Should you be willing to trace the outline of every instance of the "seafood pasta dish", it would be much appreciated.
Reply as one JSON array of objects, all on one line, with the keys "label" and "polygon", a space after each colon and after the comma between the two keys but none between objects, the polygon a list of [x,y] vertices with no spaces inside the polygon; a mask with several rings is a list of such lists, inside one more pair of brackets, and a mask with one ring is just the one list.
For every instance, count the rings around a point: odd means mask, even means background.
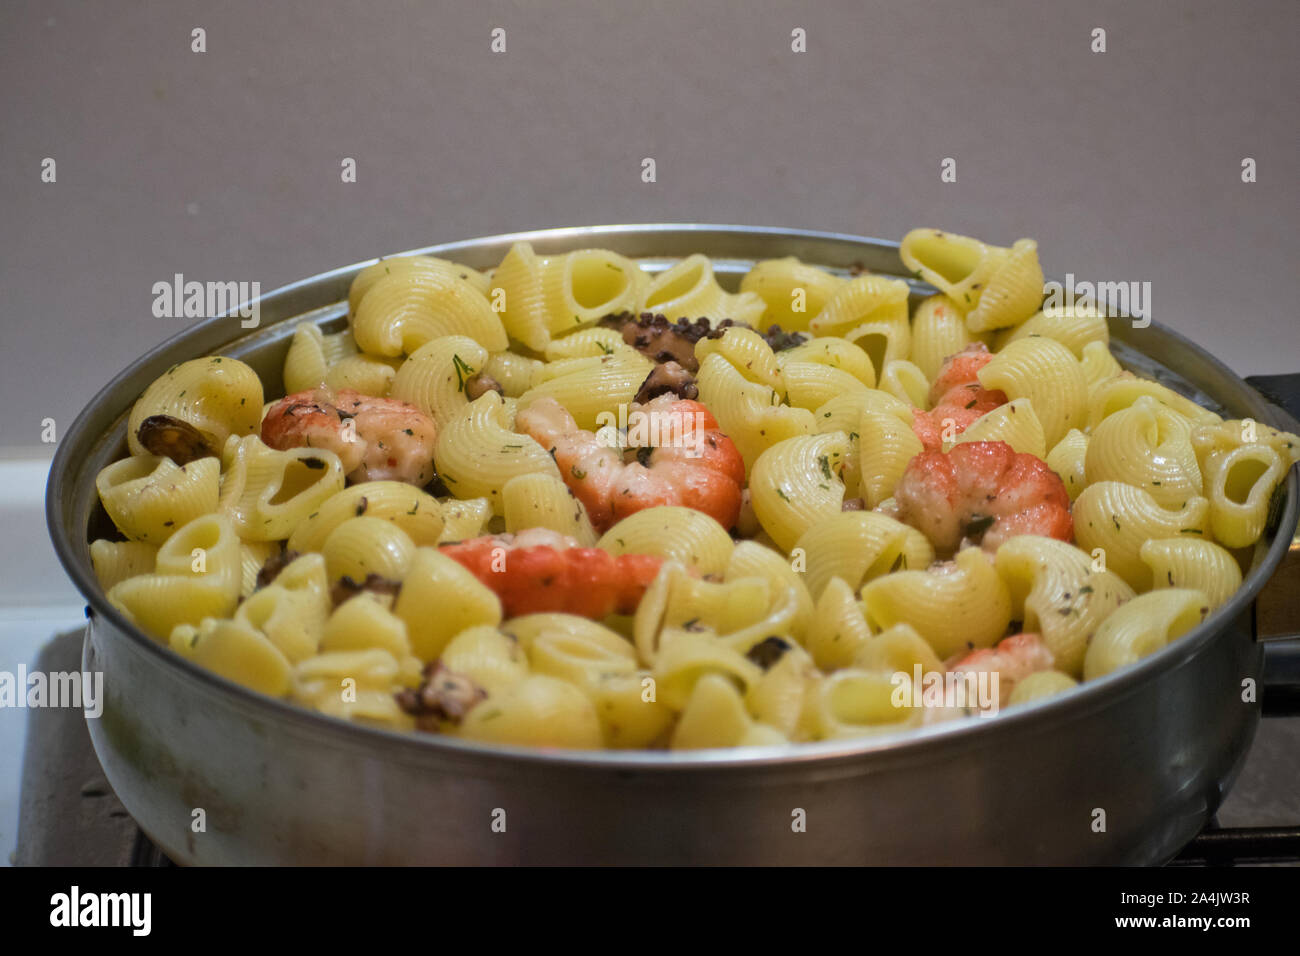
[{"label": "seafood pasta dish", "polygon": [[1124,370],[1111,353],[1105,303],[1047,300],[1035,242],[1023,238],[1007,248],[928,228],[904,237],[901,261],[935,293],[915,301],[908,282],[886,275],[825,270],[790,257],[758,261],[734,289],[722,287],[707,256],[692,254],[653,274],[635,260],[597,248],[542,256],[520,241],[490,273],[426,255],[387,258],[358,272],[349,290],[347,328],[332,333],[306,321],[294,330],[279,387],[231,356],[205,356],[174,366],[143,391],[128,417],[128,455],[97,474],[97,495],[120,535],[90,543],[94,570],[109,602],[137,627],[177,654],[238,684],[342,720],[518,747],[680,749],[784,744],[892,733],[943,721],[985,719],[1103,677],[1179,639],[1235,593],[1300,447],[1300,438],[1251,420],[1226,420],[1169,387]]}]

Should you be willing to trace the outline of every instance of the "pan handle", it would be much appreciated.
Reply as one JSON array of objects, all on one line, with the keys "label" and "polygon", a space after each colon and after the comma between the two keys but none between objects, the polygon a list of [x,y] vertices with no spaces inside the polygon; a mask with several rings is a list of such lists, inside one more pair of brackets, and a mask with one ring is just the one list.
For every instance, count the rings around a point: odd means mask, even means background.
[{"label": "pan handle", "polygon": [[[1287,554],[1257,600],[1255,608],[1255,632],[1258,640],[1266,642],[1261,694],[1264,716],[1300,716],[1300,570],[1300,533],[1294,538]],[[1300,374],[1246,377],[1246,381],[1274,406],[1278,426],[1300,433]]]}]

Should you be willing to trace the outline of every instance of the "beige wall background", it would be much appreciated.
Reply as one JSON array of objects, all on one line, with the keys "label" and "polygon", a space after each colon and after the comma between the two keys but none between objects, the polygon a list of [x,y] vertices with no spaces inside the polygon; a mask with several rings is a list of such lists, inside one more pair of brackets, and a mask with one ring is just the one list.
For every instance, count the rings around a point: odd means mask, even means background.
[{"label": "beige wall background", "polygon": [[[183,329],[185,320],[153,318],[151,285],[178,272],[197,280],[260,281],[264,289],[360,259],[440,241],[535,227],[626,221],[710,221],[820,228],[898,239],[912,225],[936,225],[1006,243],[1022,235],[1036,237],[1049,275],[1152,283],[1152,316],[1201,342],[1242,374],[1300,371],[1300,325],[1296,304],[1298,5],[1292,0],[1044,3],[1039,0],[820,2],[367,2],[7,2],[0,9],[0,317],[1,445],[38,445],[42,417],[66,424],[102,384],[144,350]],[[341,158],[357,159],[358,182],[340,182]],[[939,181],[942,158],[957,159],[957,183]],[[507,53],[489,51],[492,28],[506,28]],[[658,182],[641,183],[641,159],[656,158]],[[1107,53],[1090,52],[1092,28],[1107,30]],[[791,29],[807,30],[807,53],[791,53]],[[1257,160],[1258,182],[1241,182],[1242,157]],[[57,160],[57,183],[40,182],[43,158]],[[207,53],[191,52],[192,28],[206,29]]]}]

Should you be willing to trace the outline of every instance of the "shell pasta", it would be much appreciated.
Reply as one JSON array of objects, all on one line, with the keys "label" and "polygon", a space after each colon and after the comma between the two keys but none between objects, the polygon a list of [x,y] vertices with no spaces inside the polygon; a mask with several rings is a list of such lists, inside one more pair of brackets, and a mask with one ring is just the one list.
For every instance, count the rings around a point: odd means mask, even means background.
[{"label": "shell pasta", "polygon": [[482,269],[427,255],[385,258],[356,272],[347,297],[347,327],[304,322],[283,331],[283,397],[238,358],[208,355],[174,366],[146,388],[127,415],[126,453],[95,476],[99,503],[117,533],[89,543],[88,554],[108,604],[153,641],[221,678],[338,720],[495,746],[689,750],[867,739],[1074,694],[1176,641],[1234,598],[1257,544],[1275,531],[1279,488],[1300,456],[1300,438],[1251,420],[1227,420],[1169,387],[1122,369],[1105,314],[1092,302],[1049,308],[1035,241],[1023,238],[1001,245],[926,227],[902,238],[900,273],[911,277],[823,267],[788,255],[756,261],[745,275],[698,252],[652,265],[605,248],[540,249],[519,241]]}]

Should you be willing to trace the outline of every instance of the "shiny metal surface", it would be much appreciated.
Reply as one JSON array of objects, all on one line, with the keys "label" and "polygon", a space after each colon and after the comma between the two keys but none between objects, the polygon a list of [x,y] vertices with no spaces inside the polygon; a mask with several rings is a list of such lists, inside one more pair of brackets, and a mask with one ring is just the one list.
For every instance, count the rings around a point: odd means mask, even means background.
[{"label": "shiny metal surface", "polygon": [[[1263,652],[1252,637],[1251,602],[1285,552],[1291,534],[1266,536],[1238,594],[1198,629],[1134,667],[989,721],[977,719],[909,734],[777,748],[682,753],[550,752],[484,748],[429,735],[405,735],[352,725],[252,693],[183,661],[132,628],[98,593],[86,543],[108,530],[95,498],[93,475],[123,452],[126,413],[146,385],[175,362],[214,351],[239,357],[259,371],[273,396],[295,322],[343,323],[348,283],[364,263],[291,285],[261,300],[262,327],[246,332],[236,318],[207,320],[143,357],[102,391],[66,434],[52,467],[46,506],[56,551],[94,612],[87,634],[86,666],[105,671],[105,715],[90,723],[92,740],[114,789],[143,828],[178,862],[539,863],[545,862],[890,863],[1153,863],[1168,859],[1206,823],[1236,774],[1259,720],[1259,703],[1242,700],[1243,681],[1258,681]],[[902,273],[895,244],[832,234],[744,227],[652,225],[553,230],[440,245],[422,249],[482,268],[493,266],[516,239],[527,238],[543,253],[598,244],[657,265],[696,251],[714,256],[720,274],[737,278],[755,258],[791,255],[829,268]],[[1111,320],[1118,356],[1188,393],[1201,393],[1231,415],[1271,421],[1268,403],[1213,357],[1163,326],[1135,329],[1125,320]],[[1300,500],[1295,472],[1288,476],[1280,527],[1294,529]],[[206,811],[206,833],[190,828],[198,808]],[[505,811],[506,832],[493,830],[496,810]]]}]

